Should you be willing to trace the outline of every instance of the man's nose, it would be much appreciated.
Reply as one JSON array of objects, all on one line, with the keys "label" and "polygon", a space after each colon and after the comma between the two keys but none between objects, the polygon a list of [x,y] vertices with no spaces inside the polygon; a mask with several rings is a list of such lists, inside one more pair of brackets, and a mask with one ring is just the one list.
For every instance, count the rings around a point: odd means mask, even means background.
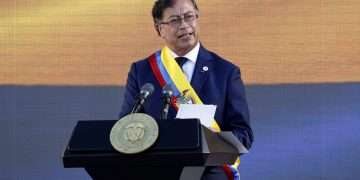
[{"label": "man's nose", "polygon": [[179,29],[185,28],[189,26],[189,24],[184,20],[186,19],[182,18],[180,20]]}]

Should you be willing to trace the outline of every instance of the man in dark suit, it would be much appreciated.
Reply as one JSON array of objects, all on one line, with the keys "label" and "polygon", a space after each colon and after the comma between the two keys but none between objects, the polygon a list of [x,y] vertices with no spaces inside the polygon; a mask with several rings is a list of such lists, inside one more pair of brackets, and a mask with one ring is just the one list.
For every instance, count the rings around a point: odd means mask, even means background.
[{"label": "man in dark suit", "polygon": [[[232,131],[237,138],[249,149],[253,140],[253,134],[249,122],[249,117],[248,106],[246,100],[244,87],[238,67],[204,48],[199,41],[199,27],[197,23],[198,15],[198,8],[194,0],[157,0],[154,5],[152,13],[154,21],[154,25],[158,34],[163,40],[165,44],[170,50],[170,54],[176,59],[181,59],[185,61],[180,66],[191,85],[204,104],[213,104],[218,106],[215,114],[215,118],[221,130],[226,131]],[[141,87],[146,83],[152,83],[155,87],[154,92],[145,103],[143,108],[143,112],[150,115],[156,119],[160,119],[161,107],[162,88],[152,70],[150,63],[149,58],[146,59],[133,63],[130,70],[126,86],[125,96],[120,117],[130,113],[134,105],[136,97],[139,92]],[[227,179],[222,167],[214,167],[206,169],[202,179],[206,180],[215,179]],[[174,119],[176,115],[176,110],[172,107],[170,107],[167,119]]]}]

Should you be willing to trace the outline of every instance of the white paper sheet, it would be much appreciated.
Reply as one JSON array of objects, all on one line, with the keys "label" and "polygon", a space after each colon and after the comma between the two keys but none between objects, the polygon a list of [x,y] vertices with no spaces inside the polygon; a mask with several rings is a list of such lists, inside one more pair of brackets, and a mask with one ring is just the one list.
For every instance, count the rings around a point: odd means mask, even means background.
[{"label": "white paper sheet", "polygon": [[193,118],[200,119],[200,123],[204,126],[208,128],[210,128],[212,120],[214,119],[215,112],[216,110],[216,105],[210,105],[190,104],[180,104],[180,105],[176,118],[182,119],[186,119]]}]

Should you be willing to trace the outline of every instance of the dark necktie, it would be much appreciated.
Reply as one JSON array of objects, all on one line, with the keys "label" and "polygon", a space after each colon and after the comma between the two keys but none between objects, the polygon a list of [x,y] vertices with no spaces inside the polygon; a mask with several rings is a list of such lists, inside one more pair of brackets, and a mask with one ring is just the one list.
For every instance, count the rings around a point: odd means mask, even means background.
[{"label": "dark necktie", "polygon": [[175,59],[178,64],[179,64],[180,68],[182,68],[182,66],[189,60],[185,57],[178,57],[176,58]]}]

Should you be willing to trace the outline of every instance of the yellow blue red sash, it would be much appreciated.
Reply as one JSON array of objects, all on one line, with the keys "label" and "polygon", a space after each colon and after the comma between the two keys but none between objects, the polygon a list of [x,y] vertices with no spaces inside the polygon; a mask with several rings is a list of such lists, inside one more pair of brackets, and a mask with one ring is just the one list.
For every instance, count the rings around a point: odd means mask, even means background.
[{"label": "yellow blue red sash", "polygon": [[[178,111],[178,107],[176,103],[176,97],[184,96],[184,92],[187,92],[194,104],[203,104],[201,100],[186,78],[180,67],[176,62],[174,58],[170,55],[169,50],[166,46],[162,50],[157,52],[150,56],[149,61],[153,72],[161,87],[169,84],[172,89],[174,95],[171,102],[172,106]],[[224,170],[227,175],[229,180],[237,180],[240,178],[238,169],[240,162],[238,158],[234,165],[223,165]],[[220,128],[215,119],[211,122],[211,128],[217,132],[221,132]]]}]

